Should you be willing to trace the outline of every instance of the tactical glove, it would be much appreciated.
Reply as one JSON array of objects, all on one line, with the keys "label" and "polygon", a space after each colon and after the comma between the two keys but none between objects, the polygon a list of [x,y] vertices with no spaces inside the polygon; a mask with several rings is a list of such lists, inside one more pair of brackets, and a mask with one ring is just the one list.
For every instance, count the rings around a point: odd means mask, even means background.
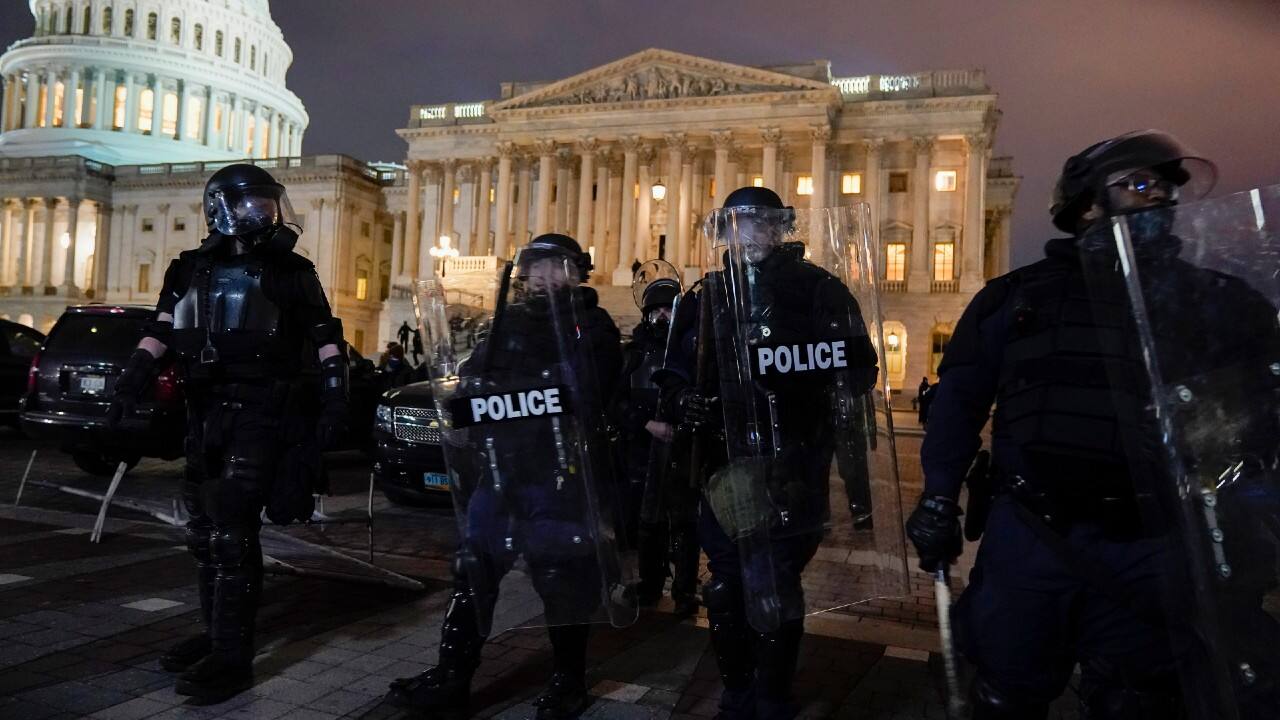
[{"label": "tactical glove", "polygon": [[155,357],[146,349],[136,348],[130,357],[123,371],[116,379],[112,399],[105,418],[108,428],[116,430],[124,417],[132,415],[150,378],[151,371],[155,363]]},{"label": "tactical glove", "polygon": [[682,390],[677,400],[677,412],[682,419],[683,423],[696,430],[712,424],[717,420],[716,416],[719,410],[719,400],[715,397],[707,398],[690,387]]},{"label": "tactical glove", "polygon": [[932,575],[941,565],[952,563],[961,553],[963,546],[959,516],[963,513],[955,501],[944,496],[922,497],[906,524],[906,533],[916,548],[920,559],[919,567]]}]

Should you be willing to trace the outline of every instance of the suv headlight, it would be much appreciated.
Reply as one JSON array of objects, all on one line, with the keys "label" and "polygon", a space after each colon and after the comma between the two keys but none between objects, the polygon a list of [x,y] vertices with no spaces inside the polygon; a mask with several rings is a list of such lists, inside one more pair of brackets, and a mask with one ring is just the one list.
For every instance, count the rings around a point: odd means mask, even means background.
[{"label": "suv headlight", "polygon": [[393,408],[389,406],[379,404],[376,409],[375,418],[376,427],[381,431],[390,434],[394,434],[393,419]]}]

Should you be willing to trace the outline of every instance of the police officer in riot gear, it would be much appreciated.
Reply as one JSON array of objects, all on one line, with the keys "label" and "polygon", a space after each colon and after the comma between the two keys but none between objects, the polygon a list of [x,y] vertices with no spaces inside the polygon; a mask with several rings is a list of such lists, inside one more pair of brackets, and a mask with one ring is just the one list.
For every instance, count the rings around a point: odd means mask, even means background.
[{"label": "police officer in riot gear", "polygon": [[1185,633],[1161,609],[1161,584],[1168,581],[1169,544],[1134,476],[1145,472],[1126,458],[1125,439],[1146,438],[1156,447],[1154,427],[1143,421],[1142,367],[1121,320],[1128,308],[1100,306],[1107,296],[1086,282],[1081,250],[1096,238],[1111,244],[1111,218],[1128,218],[1138,258],[1162,263],[1177,257],[1179,242],[1169,232],[1176,202],[1206,194],[1214,179],[1214,166],[1165,133],[1142,130],[1100,142],[1067,160],[1054,192],[1053,224],[1072,236],[1048,241],[1043,260],[995,279],[974,297],[960,320],[944,357],[921,456],[926,481],[922,499],[907,523],[907,532],[919,554],[921,568],[931,573],[961,554],[959,493],[962,480],[981,445],[980,434],[994,402],[991,436],[994,497],[970,501],[985,518],[985,533],[969,583],[954,611],[957,645],[978,670],[971,694],[974,718],[1042,718],[1067,685],[1075,663],[1081,664],[1081,701],[1085,718],[1180,717],[1175,663],[1190,647]]},{"label": "police officer in riot gear", "polygon": [[[725,251],[724,269],[704,277],[700,290],[681,297],[665,367],[654,377],[662,387],[663,413],[684,430],[695,434],[698,450],[691,470],[704,490],[698,518],[698,539],[708,557],[711,579],[702,587],[713,646],[724,687],[719,716],[727,720],[792,718],[798,712],[790,693],[802,635],[805,603],[800,576],[820,545],[828,513],[828,479],[835,450],[833,413],[822,411],[835,381],[829,373],[787,374],[755,379],[745,398],[723,398],[720,374],[735,372],[736,328],[747,321],[780,343],[785,338],[822,338],[834,333],[848,340],[849,377],[856,377],[856,394],[865,393],[875,381],[877,360],[856,302],[841,279],[805,259],[805,244],[785,241],[795,222],[795,212],[768,188],[744,187],[727,195],[724,212],[736,218],[734,249]],[[764,433],[775,454],[768,474],[769,537],[752,558],[721,519],[712,486],[738,459],[725,431],[731,415],[766,402],[775,413],[774,431]],[[726,307],[723,291],[730,273],[751,274],[749,306]],[[773,617],[777,625],[759,629],[759,617]],[[729,252],[741,253],[741,263],[730,270]],[[737,314],[760,312],[748,320]],[[753,574],[772,574],[762,582]]]},{"label": "police officer in riot gear", "polygon": [[[565,547],[578,547],[591,532],[580,513],[583,499],[573,477],[567,478],[555,456],[564,450],[546,422],[527,420],[447,431],[445,439],[483,448],[484,467],[459,467],[456,459],[468,457],[462,452],[445,452],[451,471],[468,491],[463,521],[467,531],[454,564],[455,587],[442,627],[438,664],[415,677],[393,681],[387,700],[394,705],[430,713],[432,717],[458,717],[467,715],[471,679],[481,659],[481,649],[491,629],[477,618],[492,619],[498,588],[519,555],[527,562],[534,589],[543,602],[554,658],[551,682],[535,703],[539,720],[576,717],[588,704],[585,676],[589,625],[583,624],[601,604],[596,556],[567,553]],[[556,334],[547,328],[567,324],[575,336],[573,356],[595,368],[575,367],[575,374],[594,373],[601,381],[600,391],[607,399],[622,371],[620,334],[607,311],[599,306],[597,293],[585,284],[592,266],[590,258],[570,236],[544,233],[520,251],[514,266],[509,303],[501,291],[490,334],[478,344],[456,374],[483,387],[557,366],[562,357]],[[576,279],[554,271],[568,260],[578,271]],[[567,317],[569,306],[581,308],[581,316]]]},{"label": "police officer in riot gear", "polygon": [[659,390],[652,380],[652,374],[661,367],[666,349],[673,305],[681,290],[680,282],[673,277],[661,277],[648,283],[641,292],[639,304],[643,315],[624,348],[623,378],[615,397],[615,414],[622,433],[624,460],[628,481],[627,529],[639,551],[639,583],[636,594],[641,605],[654,605],[662,595],[665,581],[674,563],[672,591],[676,614],[687,615],[697,611],[695,591],[699,553],[690,499],[673,481],[671,442],[674,427],[658,415]]},{"label": "police officer in riot gear", "polygon": [[131,410],[152,379],[156,360],[171,349],[177,355],[189,407],[183,494],[189,517],[186,540],[196,562],[204,632],[177,644],[160,658],[164,669],[180,673],[176,691],[208,703],[242,691],[252,684],[255,616],[262,583],[262,552],[258,541],[262,510],[276,523],[310,518],[313,484],[319,476],[319,450],[343,434],[348,403],[346,348],[339,319],[334,318],[313,264],[293,251],[298,235],[285,189],[265,169],[240,163],[219,169],[206,184],[204,202],[210,233],[199,248],[182,252],[168,267],[154,317],[116,385],[107,421],[114,427]]}]

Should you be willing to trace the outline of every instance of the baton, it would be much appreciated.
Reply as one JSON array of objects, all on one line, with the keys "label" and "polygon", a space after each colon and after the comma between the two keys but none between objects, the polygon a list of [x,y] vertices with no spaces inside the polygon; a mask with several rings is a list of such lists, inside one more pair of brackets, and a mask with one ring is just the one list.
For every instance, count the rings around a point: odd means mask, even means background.
[{"label": "baton", "polygon": [[960,692],[957,665],[954,649],[949,615],[951,604],[951,597],[946,566],[943,565],[936,570],[934,577],[935,596],[938,620],[941,651],[943,656],[947,695],[947,716],[956,720],[962,719],[964,712],[964,702]]}]

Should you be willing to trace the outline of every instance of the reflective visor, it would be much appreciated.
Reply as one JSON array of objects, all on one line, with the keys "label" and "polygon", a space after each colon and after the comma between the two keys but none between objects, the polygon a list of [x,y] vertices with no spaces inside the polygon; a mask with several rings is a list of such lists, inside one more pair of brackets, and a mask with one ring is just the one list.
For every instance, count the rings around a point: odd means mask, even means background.
[{"label": "reflective visor", "polygon": [[208,198],[209,210],[214,229],[225,235],[240,236],[254,233],[272,227],[288,224],[296,224],[296,219],[286,193],[282,187],[274,185],[263,185],[225,189],[211,193]]}]

